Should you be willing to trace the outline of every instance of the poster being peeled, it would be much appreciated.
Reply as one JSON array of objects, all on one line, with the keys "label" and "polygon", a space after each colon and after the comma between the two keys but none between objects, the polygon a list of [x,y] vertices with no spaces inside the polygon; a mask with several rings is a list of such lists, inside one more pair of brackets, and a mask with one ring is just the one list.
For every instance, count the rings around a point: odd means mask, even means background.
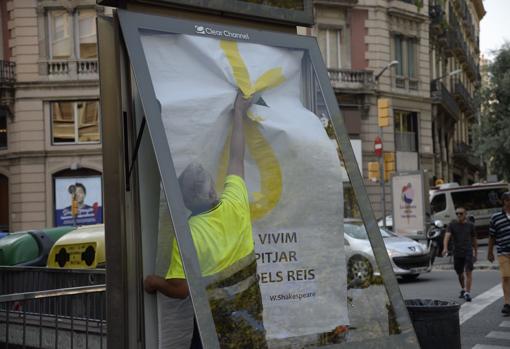
[{"label": "poster being peeled", "polygon": [[244,129],[246,138],[245,179],[249,194],[253,236],[257,261],[257,273],[262,295],[264,325],[268,339],[278,339],[329,332],[338,326],[348,324],[346,300],[346,274],[343,231],[342,181],[337,150],[329,139],[318,117],[303,106],[303,52],[250,43],[221,40],[197,36],[142,33],[142,41],[156,95],[161,105],[163,123],[178,176],[190,162],[197,162],[214,175],[217,191],[221,192],[226,172],[232,116],[231,111],[238,91],[247,96],[256,96],[257,102],[250,107]]}]

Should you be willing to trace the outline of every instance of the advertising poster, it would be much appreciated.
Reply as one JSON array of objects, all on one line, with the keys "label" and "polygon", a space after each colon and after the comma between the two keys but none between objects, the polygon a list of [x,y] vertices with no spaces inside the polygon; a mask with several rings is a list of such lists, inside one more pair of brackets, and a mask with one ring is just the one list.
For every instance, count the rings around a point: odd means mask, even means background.
[{"label": "advertising poster", "polygon": [[[55,226],[75,226],[97,224],[103,223],[102,190],[102,185],[101,176],[89,176],[85,177],[65,177],[55,178]],[[75,202],[75,213],[73,216],[73,199]]]},{"label": "advertising poster", "polygon": [[394,232],[400,235],[410,235],[415,236],[420,234],[424,234],[425,224],[425,216],[423,176],[420,172],[415,174],[408,174],[396,175],[392,177],[393,217],[393,226]]},{"label": "advertising poster", "polygon": [[257,273],[263,307],[263,324],[267,339],[280,339],[326,333],[348,323],[346,275],[343,229],[343,200],[341,167],[335,145],[330,141],[319,118],[304,106],[302,98],[305,80],[302,74],[304,51],[279,48],[245,42],[250,37],[246,33],[228,32],[229,37],[240,41],[216,39],[199,35],[211,32],[211,28],[196,26],[197,36],[142,32],[141,39],[157,98],[161,106],[162,120],[178,177],[192,163],[198,163],[213,177],[218,195],[223,191],[229,156],[234,104],[238,93],[257,99],[248,111],[244,126],[246,153],[244,157],[244,179],[248,191]]}]

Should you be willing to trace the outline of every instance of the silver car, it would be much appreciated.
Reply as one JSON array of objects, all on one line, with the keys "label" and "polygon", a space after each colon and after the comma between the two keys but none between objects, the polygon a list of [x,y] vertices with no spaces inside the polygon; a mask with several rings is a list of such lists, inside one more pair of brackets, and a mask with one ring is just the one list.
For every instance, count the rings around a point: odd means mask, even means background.
[{"label": "silver car", "polygon": [[[430,255],[426,246],[411,239],[404,237],[400,237],[386,229],[380,228],[381,233],[395,274],[405,279],[416,279],[421,273],[430,272],[431,268]],[[361,220],[345,219],[344,226],[345,247],[348,270],[348,277],[350,281],[355,280],[362,282],[369,280],[375,275],[379,274],[374,255],[367,234],[364,224]]]}]

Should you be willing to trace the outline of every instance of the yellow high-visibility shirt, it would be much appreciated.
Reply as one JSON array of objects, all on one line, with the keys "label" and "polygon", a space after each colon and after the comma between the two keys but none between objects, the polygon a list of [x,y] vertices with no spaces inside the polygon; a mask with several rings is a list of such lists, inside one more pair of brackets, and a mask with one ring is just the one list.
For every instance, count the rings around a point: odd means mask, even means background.
[{"label": "yellow high-visibility shirt", "polygon": [[[228,175],[225,180],[224,191],[218,203],[214,208],[195,216],[190,217],[188,221],[203,276],[211,276],[232,265],[239,260],[253,252],[254,248],[248,194],[244,180],[240,177],[235,175]],[[181,280],[185,278],[182,261],[177,244],[174,238],[170,265],[165,279],[177,278]]]}]

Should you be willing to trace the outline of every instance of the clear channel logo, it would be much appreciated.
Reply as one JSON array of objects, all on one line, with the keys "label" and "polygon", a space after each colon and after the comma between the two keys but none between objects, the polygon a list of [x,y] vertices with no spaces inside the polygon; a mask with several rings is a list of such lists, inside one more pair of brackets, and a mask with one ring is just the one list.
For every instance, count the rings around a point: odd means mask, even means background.
[{"label": "clear channel logo", "polygon": [[208,27],[201,25],[195,25],[195,33],[202,35],[210,35],[227,38],[246,40],[250,40],[249,34],[247,33],[242,33],[232,32],[228,30],[219,30]]}]

